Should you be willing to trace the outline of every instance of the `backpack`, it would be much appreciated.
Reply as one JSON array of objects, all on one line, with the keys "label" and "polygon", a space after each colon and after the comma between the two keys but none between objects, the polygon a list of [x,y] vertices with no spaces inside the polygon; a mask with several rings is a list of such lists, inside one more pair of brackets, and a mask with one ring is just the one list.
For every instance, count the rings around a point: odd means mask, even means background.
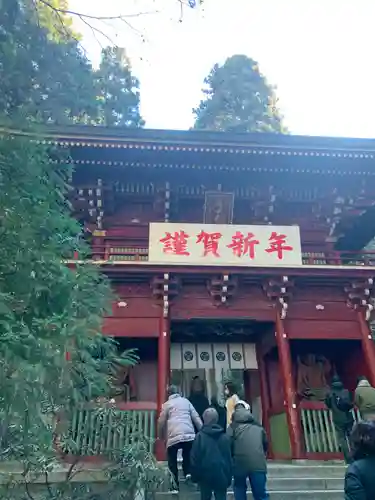
[{"label": "backpack", "polygon": [[[217,439],[207,435],[202,439],[200,441],[200,450],[199,470],[195,470],[193,475],[198,483],[203,482],[212,487],[212,488],[225,489],[229,487],[231,481],[232,473],[231,468],[230,453],[226,454],[223,449],[224,441],[228,439],[223,431],[223,435]],[[226,445],[229,446],[229,441]]]},{"label": "backpack", "polygon": [[353,404],[350,400],[349,396],[344,397],[336,394],[334,394],[334,399],[337,409],[343,412],[348,412],[353,409]]}]

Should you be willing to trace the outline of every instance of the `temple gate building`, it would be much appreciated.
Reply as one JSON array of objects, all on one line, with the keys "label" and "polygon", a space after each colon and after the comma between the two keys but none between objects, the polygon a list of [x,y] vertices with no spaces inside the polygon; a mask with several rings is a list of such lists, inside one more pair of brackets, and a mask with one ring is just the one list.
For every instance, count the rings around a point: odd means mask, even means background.
[{"label": "temple gate building", "polygon": [[[335,458],[340,456],[329,412],[323,402],[333,375],[338,374],[348,389],[354,391],[358,375],[366,375],[375,386],[375,349],[371,329],[375,267],[375,251],[367,249],[375,233],[375,141],[365,140],[301,137],[271,134],[238,134],[185,131],[121,130],[96,127],[73,127],[51,131],[50,141],[69,148],[75,166],[73,202],[75,213],[89,235],[93,260],[110,278],[117,296],[112,316],[104,319],[104,333],[118,338],[120,349],[138,348],[140,363],[120,376],[116,403],[120,409],[133,412],[143,422],[145,435],[155,436],[155,417],[166,397],[167,384],[174,381],[187,396],[193,376],[201,377],[208,397],[223,399],[223,383],[234,379],[269,435],[272,458]],[[163,454],[160,444],[156,453]]]}]

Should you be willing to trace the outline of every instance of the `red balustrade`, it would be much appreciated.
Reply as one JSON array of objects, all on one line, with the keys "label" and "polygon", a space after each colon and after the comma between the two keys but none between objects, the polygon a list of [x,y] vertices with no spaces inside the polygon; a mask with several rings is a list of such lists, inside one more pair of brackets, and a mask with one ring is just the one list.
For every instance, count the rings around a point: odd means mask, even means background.
[{"label": "red balustrade", "polygon": [[[92,249],[91,258],[96,261],[117,262],[125,261],[130,262],[141,262],[148,261],[148,241],[145,240],[135,243],[125,239],[121,244],[119,241],[113,242],[109,241],[99,245],[97,244],[92,245]],[[358,252],[348,251],[304,252],[302,254],[303,265],[310,266],[375,266],[375,250],[362,250]]]}]

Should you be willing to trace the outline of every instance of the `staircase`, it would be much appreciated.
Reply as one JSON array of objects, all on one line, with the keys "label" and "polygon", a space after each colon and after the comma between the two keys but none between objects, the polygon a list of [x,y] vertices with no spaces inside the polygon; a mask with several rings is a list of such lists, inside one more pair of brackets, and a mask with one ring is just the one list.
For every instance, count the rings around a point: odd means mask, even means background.
[{"label": "staircase", "polygon": [[[344,477],[345,473],[345,465],[341,462],[320,462],[306,461],[297,463],[277,462],[270,462],[268,468],[268,488],[270,495],[270,500],[343,500]],[[199,493],[195,485],[188,485],[181,481],[181,490],[178,499],[189,500],[199,500]],[[160,500],[170,500],[178,498],[177,494],[165,493],[161,493],[157,495]],[[232,500],[234,497],[231,488],[228,492],[228,500]],[[248,496],[249,500],[253,498],[249,491]]]}]

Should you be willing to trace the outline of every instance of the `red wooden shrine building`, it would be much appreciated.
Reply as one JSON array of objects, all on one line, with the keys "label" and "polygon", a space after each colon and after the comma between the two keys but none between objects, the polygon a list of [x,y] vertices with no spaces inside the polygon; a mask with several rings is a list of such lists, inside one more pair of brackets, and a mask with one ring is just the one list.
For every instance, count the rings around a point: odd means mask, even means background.
[{"label": "red wooden shrine building", "polygon": [[123,131],[97,127],[72,127],[50,132],[50,140],[70,149],[75,168],[73,206],[91,241],[92,259],[111,279],[118,298],[113,305],[113,315],[104,320],[104,333],[116,337],[122,349],[134,347],[139,349],[140,363],[129,372],[119,375],[119,392],[114,396],[120,409],[134,412],[143,423],[146,435],[154,436],[155,417],[166,397],[166,387],[172,380],[188,395],[192,377],[199,376],[204,382],[207,394],[222,399],[224,380],[235,379],[270,436],[272,458],[332,458],[340,455],[330,415],[323,402],[333,374],[338,374],[348,389],[354,390],[357,376],[365,374],[375,386],[375,349],[371,331],[371,321],[375,256],[367,247],[375,234],[375,141],[365,140],[300,137],[269,134],[240,134],[138,130]]}]

